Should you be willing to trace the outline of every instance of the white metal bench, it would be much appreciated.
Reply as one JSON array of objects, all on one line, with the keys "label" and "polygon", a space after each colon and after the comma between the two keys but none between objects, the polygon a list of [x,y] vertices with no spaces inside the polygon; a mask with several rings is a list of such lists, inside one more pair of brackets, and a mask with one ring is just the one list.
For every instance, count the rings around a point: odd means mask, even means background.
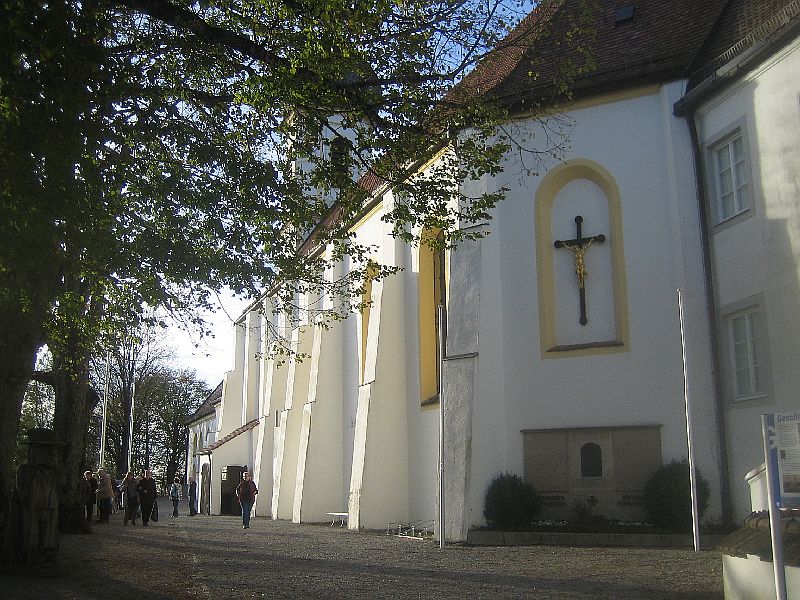
[{"label": "white metal bench", "polygon": [[345,512],[330,512],[325,513],[332,518],[330,526],[334,526],[338,522],[340,527],[344,527],[348,521],[349,513]]}]

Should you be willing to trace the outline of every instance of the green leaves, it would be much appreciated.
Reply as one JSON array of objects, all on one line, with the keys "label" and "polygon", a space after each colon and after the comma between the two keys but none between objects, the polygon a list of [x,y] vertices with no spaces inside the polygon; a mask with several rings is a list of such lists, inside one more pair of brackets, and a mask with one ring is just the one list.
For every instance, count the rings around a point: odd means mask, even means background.
[{"label": "green leaves", "polygon": [[[183,311],[225,285],[249,295],[282,285],[290,296],[306,282],[347,296],[353,293],[352,281],[325,281],[316,275],[347,254],[361,265],[370,252],[347,234],[346,224],[362,212],[372,197],[361,178],[391,184],[402,198],[387,217],[398,237],[415,242],[424,227],[442,228],[445,244],[457,244],[465,227],[488,219],[505,190],[471,194],[463,184],[496,174],[515,141],[497,130],[509,117],[498,103],[466,85],[460,95],[450,92],[523,14],[514,3],[455,0],[306,0],[214,0],[200,3],[164,0],[53,1],[38,3],[3,1],[4,15],[0,26],[0,214],[0,295],[36,309],[53,339],[68,339],[62,328],[75,328],[87,343],[152,305]],[[314,231],[313,246],[335,248],[331,259],[308,253],[307,236]],[[340,218],[320,224],[334,204]]]}]

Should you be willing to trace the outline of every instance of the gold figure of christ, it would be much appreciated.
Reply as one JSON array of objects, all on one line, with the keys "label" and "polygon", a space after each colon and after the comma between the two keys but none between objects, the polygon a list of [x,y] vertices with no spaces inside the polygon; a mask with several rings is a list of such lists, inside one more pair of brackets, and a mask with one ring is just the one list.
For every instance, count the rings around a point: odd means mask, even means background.
[{"label": "gold figure of christ", "polygon": [[603,243],[606,238],[601,234],[596,236],[586,237],[582,237],[582,227],[583,217],[579,215],[575,217],[576,229],[576,238],[568,240],[556,240],[553,245],[557,248],[564,248],[571,251],[574,255],[575,267],[575,272],[578,278],[579,288],[580,311],[579,322],[585,326],[588,322],[586,311],[585,288],[585,280],[588,274],[586,267],[584,258],[586,250],[594,243]]}]

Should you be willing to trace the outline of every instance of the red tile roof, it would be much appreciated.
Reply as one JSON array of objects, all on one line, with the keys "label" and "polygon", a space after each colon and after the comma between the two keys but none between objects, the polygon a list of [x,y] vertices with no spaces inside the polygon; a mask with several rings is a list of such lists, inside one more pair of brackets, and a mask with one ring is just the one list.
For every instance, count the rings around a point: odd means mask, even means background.
[{"label": "red tile roof", "polygon": [[233,431],[219,440],[199,451],[198,454],[209,454],[219,447],[245,432],[250,430],[259,424],[259,419],[254,419]]},{"label": "red tile roof", "polygon": [[[575,96],[587,96],[628,86],[664,81],[684,76],[726,0],[636,0],[633,18],[623,23],[615,23],[616,10],[633,2],[629,0],[595,0],[592,13],[584,13],[585,0],[555,0],[542,4],[532,12],[470,73],[446,96],[445,101],[457,101],[478,95],[492,94],[513,109],[529,109],[540,105],[548,106],[561,99],[557,92],[564,64],[586,67],[586,53],[576,48],[586,48],[594,58],[594,67],[570,85]],[[367,172],[357,184],[369,193],[375,193],[385,182],[373,172]],[[334,206],[319,226],[332,227],[343,217],[340,207]],[[308,252],[314,245],[315,231],[301,247],[301,252]],[[583,29],[574,29],[583,23]]]},{"label": "red tile roof", "polygon": [[223,382],[220,382],[216,388],[211,392],[195,411],[195,412],[186,419],[185,423],[188,425],[204,418],[214,413],[215,409],[213,408],[222,400]]},{"label": "red tile roof", "polygon": [[726,63],[732,60],[759,42],[782,32],[800,19],[800,0],[729,0],[727,6],[714,25],[693,64],[690,86],[700,81]]},{"label": "red tile roof", "polygon": [[[574,97],[587,96],[647,83],[663,82],[686,76],[689,68],[727,0],[596,0],[590,17],[583,17],[580,0],[565,0],[547,23],[546,33],[537,36],[515,68],[499,83],[493,87],[494,94],[513,107],[522,107],[548,103],[562,76],[561,70],[564,63],[587,68],[587,57],[577,48],[586,48],[594,63],[585,74],[578,77],[570,86]],[[634,4],[633,18],[616,22],[617,9]],[[588,23],[576,31],[575,24]]]},{"label": "red tile roof", "polygon": [[446,96],[445,101],[451,98],[460,99],[479,96],[489,93],[505,80],[522,62],[526,54],[541,36],[543,30],[561,7],[563,0],[549,1],[537,7],[521,21],[475,69],[471,72]]},{"label": "red tile roof", "polygon": [[[795,19],[800,10],[800,0],[632,0],[587,0],[593,10],[585,13],[586,0],[556,0],[544,3],[530,14],[469,74],[448,95],[445,100],[457,100],[490,93],[513,111],[525,111],[557,104],[565,99],[560,92],[564,65],[572,65],[585,71],[568,85],[573,98],[589,97],[603,93],[688,77],[743,40],[754,39],[754,33],[774,25],[781,19]],[[358,185],[369,193],[375,193],[385,182],[372,171],[359,180]],[[343,218],[342,210],[335,205],[321,223],[322,227],[332,227]],[[630,5],[634,7],[632,18],[617,21],[617,10]],[[313,233],[302,247],[305,252],[313,247]]]}]

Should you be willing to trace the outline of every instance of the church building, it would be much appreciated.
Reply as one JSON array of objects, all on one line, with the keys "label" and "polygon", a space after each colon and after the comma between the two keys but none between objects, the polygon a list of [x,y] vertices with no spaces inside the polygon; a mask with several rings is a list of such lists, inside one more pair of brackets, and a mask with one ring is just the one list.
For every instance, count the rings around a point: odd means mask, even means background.
[{"label": "church building", "polygon": [[[436,535],[462,542],[470,529],[484,525],[484,495],[494,476],[507,471],[521,475],[542,496],[544,518],[568,518],[583,508],[612,519],[643,519],[642,492],[646,479],[663,464],[687,457],[687,418],[684,398],[688,395],[695,463],[712,490],[706,520],[739,522],[751,509],[745,475],[763,462],[759,414],[799,410],[800,251],[800,0],[597,0],[594,21],[594,68],[574,82],[571,101],[549,117],[528,108],[547,95],[547,64],[564,59],[558,33],[569,28],[571,0],[544,17],[553,34],[471,76],[515,111],[515,123],[535,136],[550,127],[562,130],[567,147],[532,174],[510,152],[501,174],[483,177],[474,191],[509,190],[481,229],[489,235],[440,253],[398,241],[382,218],[397,199],[388,185],[374,185],[371,202],[351,229],[359,242],[377,247],[375,261],[403,270],[365,286],[371,306],[326,329],[307,321],[289,331],[293,348],[307,358],[281,362],[270,357],[266,331],[287,326],[267,293],[237,320],[233,369],[225,375],[213,444],[190,449],[190,461],[202,455],[210,485],[210,513],[223,512],[225,486],[244,469],[252,470],[258,489],[256,515],[302,522],[330,521],[329,512],[346,513],[350,529],[383,529],[391,522],[435,521]],[[438,523],[440,439],[443,443],[445,523]],[[446,324],[438,322],[438,305],[445,305]],[[534,59],[542,76],[528,77]],[[682,338],[678,289],[682,300],[684,333]],[[445,330],[443,355],[436,343]]]}]

